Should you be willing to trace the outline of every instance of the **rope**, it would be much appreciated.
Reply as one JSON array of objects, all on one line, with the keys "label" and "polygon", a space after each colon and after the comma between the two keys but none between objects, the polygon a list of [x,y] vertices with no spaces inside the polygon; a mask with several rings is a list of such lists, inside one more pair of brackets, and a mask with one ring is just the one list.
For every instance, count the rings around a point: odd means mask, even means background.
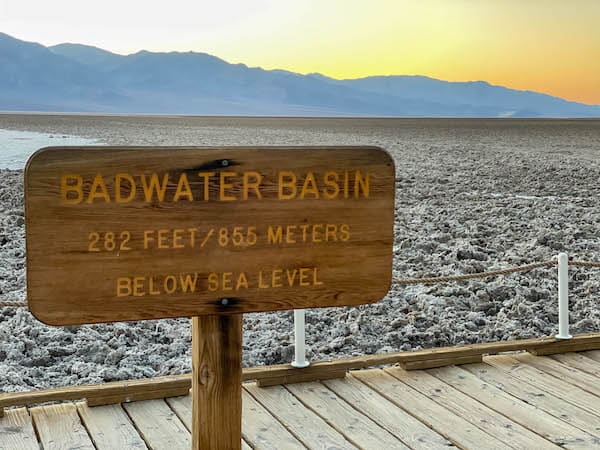
[{"label": "rope", "polygon": [[26,302],[14,301],[0,301],[0,307],[26,307],[27,305],[27,303]]},{"label": "rope", "polygon": [[557,262],[553,260],[543,262],[535,263],[504,269],[492,271],[461,275],[440,277],[424,278],[393,279],[393,282],[399,285],[406,285],[429,284],[442,283],[454,281],[461,281],[473,279],[491,277],[519,272],[524,272],[543,267],[549,267],[557,264]]},{"label": "rope", "polygon": [[600,262],[584,261],[569,261],[568,264],[569,266],[586,267],[594,267],[596,268],[600,267]]},{"label": "rope", "polygon": [[[478,273],[450,276],[416,278],[396,279],[392,279],[393,283],[404,286],[413,285],[424,285],[457,281],[464,281],[474,279],[480,279],[519,272],[525,272],[544,267],[549,267],[557,265],[556,259],[542,262],[518,266],[510,268]],[[600,262],[588,261],[569,261],[569,266],[582,267],[587,267],[600,268]],[[15,301],[0,301],[0,307],[28,307],[27,302]]]}]

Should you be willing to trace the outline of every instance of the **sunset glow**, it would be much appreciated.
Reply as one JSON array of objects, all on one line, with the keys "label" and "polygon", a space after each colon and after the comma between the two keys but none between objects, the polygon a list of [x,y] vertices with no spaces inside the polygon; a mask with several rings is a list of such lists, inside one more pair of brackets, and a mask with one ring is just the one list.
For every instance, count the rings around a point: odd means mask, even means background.
[{"label": "sunset glow", "polygon": [[49,2],[0,0],[0,30],[18,38],[51,45],[63,42],[74,42],[93,45],[119,53],[131,53],[143,49],[154,51],[196,51],[209,53],[231,62],[272,69],[284,69],[302,73],[318,72],[336,78],[354,78],[372,75],[424,75],[450,81],[482,80],[512,88],[538,91],[580,102],[600,104],[600,2],[595,0],[576,0],[568,2],[559,0],[502,1],[440,0],[413,1],[379,0],[277,1],[273,0],[202,2],[175,0],[156,6],[150,2],[134,1],[73,2],[64,0]]}]

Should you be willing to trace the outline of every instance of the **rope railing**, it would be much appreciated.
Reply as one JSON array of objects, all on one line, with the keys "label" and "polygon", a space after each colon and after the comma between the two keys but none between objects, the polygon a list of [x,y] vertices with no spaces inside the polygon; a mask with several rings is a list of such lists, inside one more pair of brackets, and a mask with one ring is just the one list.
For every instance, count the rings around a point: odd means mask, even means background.
[{"label": "rope railing", "polygon": [[[569,266],[577,267],[600,268],[600,262],[594,261],[568,261],[567,253],[561,253],[551,260],[512,267],[508,268],[468,274],[448,276],[412,278],[393,278],[392,283],[402,286],[419,285],[426,285],[442,283],[466,281],[474,279],[480,279],[522,272],[527,272],[538,268],[558,266],[558,273],[559,287],[558,291],[559,303],[559,332],[555,337],[559,339],[570,339],[569,328],[568,285],[568,277],[567,272]],[[295,357],[291,365],[299,368],[309,366],[310,362],[306,359],[304,309],[294,310],[295,336]],[[27,302],[19,301],[0,301],[0,307],[28,307]]]},{"label": "rope railing", "polygon": [[[524,272],[543,267],[548,267],[556,265],[558,261],[552,260],[547,261],[518,266],[510,268],[496,270],[485,272],[481,272],[469,274],[450,276],[415,278],[393,279],[393,283],[399,285],[412,285],[445,283],[455,281],[464,281],[472,279],[478,279],[510,274],[518,272]],[[600,268],[600,263],[596,263],[597,264]]]},{"label": "rope railing", "polygon": [[0,301],[0,307],[27,307],[27,302],[15,301]]},{"label": "rope railing", "polygon": [[[556,259],[551,260],[512,267],[508,268],[469,274],[456,275],[433,277],[407,278],[395,278],[391,281],[397,285],[403,286],[418,285],[426,285],[451,282],[465,281],[473,279],[481,279],[521,272],[527,272],[539,268],[556,266],[558,263]],[[592,261],[568,261],[569,266],[579,267],[600,268],[600,262]],[[27,302],[19,301],[0,301],[0,307],[28,307]]]}]

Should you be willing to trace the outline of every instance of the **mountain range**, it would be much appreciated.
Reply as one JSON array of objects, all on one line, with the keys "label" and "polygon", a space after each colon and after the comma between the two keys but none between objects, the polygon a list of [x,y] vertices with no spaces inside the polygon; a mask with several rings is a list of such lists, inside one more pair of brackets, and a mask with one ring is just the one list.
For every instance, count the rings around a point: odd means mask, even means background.
[{"label": "mountain range", "polygon": [[586,105],[535,92],[516,90],[490,84],[484,81],[462,82],[449,82],[422,76],[373,76],[364,78],[339,80],[319,74],[304,75],[282,70],[267,70],[242,64],[231,64],[217,57],[205,53],[191,52],[156,53],[145,51],[123,56],[92,46],[67,43],[49,47],[25,41],[0,33],[0,111],[31,111],[221,115],[349,116],[446,117],[600,117],[600,105]]}]

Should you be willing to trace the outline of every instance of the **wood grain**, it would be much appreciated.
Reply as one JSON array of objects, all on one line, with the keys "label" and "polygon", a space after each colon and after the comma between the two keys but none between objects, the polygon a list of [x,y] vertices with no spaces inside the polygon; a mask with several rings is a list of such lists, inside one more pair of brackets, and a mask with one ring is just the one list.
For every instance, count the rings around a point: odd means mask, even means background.
[{"label": "wood grain", "polygon": [[147,447],[128,417],[126,413],[120,405],[108,405],[91,408],[83,402],[78,402],[76,406],[82,421],[93,441],[94,445],[97,450],[111,450],[115,449],[142,450],[146,450]]},{"label": "wood grain", "polygon": [[[298,369],[286,364],[245,368],[242,373],[242,381],[259,380],[273,381],[278,378],[287,384],[297,380],[302,382],[328,379],[332,377],[342,376],[343,371],[398,363],[403,364],[432,360],[436,361],[449,359],[459,362],[468,355],[481,355],[520,350],[534,346],[541,348],[548,342],[548,338],[531,339],[502,342],[475,344],[466,346],[437,348],[408,352],[389,353],[337,359],[330,361],[315,361],[308,368]],[[0,408],[31,405],[51,401],[87,399],[89,405],[97,405],[176,396],[187,395],[191,385],[190,374],[111,382],[94,385],[72,386],[25,392],[0,394]],[[586,347],[592,342],[600,343],[600,335],[596,333],[573,336],[572,341]],[[585,351],[586,357],[600,362],[600,351]]]},{"label": "wood grain", "polygon": [[242,433],[242,367],[242,314],[237,315],[205,316],[192,318],[192,450],[215,448],[240,449]]},{"label": "wood grain", "polygon": [[466,448],[479,449],[484,447],[488,449],[507,449],[507,444],[485,432],[459,415],[455,414],[420,392],[410,387],[391,375],[380,369],[370,369],[368,370],[352,372],[352,376],[369,386],[398,407],[402,408],[417,419],[436,431],[460,448]]},{"label": "wood grain", "polygon": [[370,418],[357,410],[331,390],[320,383],[300,383],[287,386],[288,390],[305,405],[329,423],[349,440],[360,448],[371,449],[383,449],[387,448],[405,450],[409,448],[398,438],[390,433]]},{"label": "wood grain", "polygon": [[550,374],[535,367],[520,362],[519,360],[509,356],[497,355],[496,356],[484,358],[485,363],[498,368],[526,383],[528,383],[560,398],[565,402],[568,402],[580,408],[600,416],[600,402],[598,396],[591,393],[578,386],[562,380]]},{"label": "wood grain", "polygon": [[10,450],[14,449],[25,450],[39,450],[39,446],[34,429],[33,430],[32,420],[26,408],[18,408],[6,411],[5,416],[0,419],[0,450]]},{"label": "wood grain", "polygon": [[510,418],[498,413],[486,405],[475,400],[444,382],[425,372],[408,372],[398,367],[383,369],[391,375],[446,408],[453,413],[463,418],[492,436],[493,436],[512,448],[558,449],[557,445],[522,426]]},{"label": "wood grain", "polygon": [[[565,400],[563,394],[554,395],[546,390],[539,388],[536,383],[528,383],[522,379],[510,376],[505,371],[487,364],[474,364],[461,366],[485,382],[535,407],[552,415],[558,419],[591,434],[598,439],[600,435],[600,416],[589,412]],[[598,440],[593,443],[599,445],[600,441]]]},{"label": "wood grain", "polygon": [[189,432],[179,418],[171,409],[164,400],[146,400],[123,404],[123,407],[127,412],[136,428],[148,447],[154,450],[189,450],[191,445],[191,440]]},{"label": "wood grain", "polygon": [[262,405],[307,448],[312,449],[353,449],[357,447],[331,425],[309,408],[302,403],[283,386],[274,386],[260,389],[256,384],[245,384],[244,389],[248,392]]},{"label": "wood grain", "polygon": [[525,400],[515,397],[505,390],[484,381],[467,371],[458,367],[445,367],[427,371],[436,377],[497,412],[542,436],[557,445],[574,449],[587,449],[592,448],[599,443],[597,438],[555,417],[531,404]]},{"label": "wood grain", "polygon": [[329,380],[323,382],[326,386],[356,409],[369,417],[405,443],[409,448],[432,449],[448,449],[452,444],[434,431],[405,411],[398,407],[375,391],[353,377],[349,376],[342,380]]},{"label": "wood grain", "polygon": [[64,403],[55,405],[34,407],[30,409],[31,416],[38,434],[41,445],[44,450],[70,450],[74,449],[83,450],[96,450],[85,428],[81,422],[75,405],[71,403]]},{"label": "wood grain", "polygon": [[68,147],[40,149],[28,162],[25,178],[28,301],[33,314],[44,323],[59,325],[250,312],[315,307],[355,305],[376,302],[386,294],[391,281],[395,180],[394,160],[383,150],[373,147],[263,148]]}]

